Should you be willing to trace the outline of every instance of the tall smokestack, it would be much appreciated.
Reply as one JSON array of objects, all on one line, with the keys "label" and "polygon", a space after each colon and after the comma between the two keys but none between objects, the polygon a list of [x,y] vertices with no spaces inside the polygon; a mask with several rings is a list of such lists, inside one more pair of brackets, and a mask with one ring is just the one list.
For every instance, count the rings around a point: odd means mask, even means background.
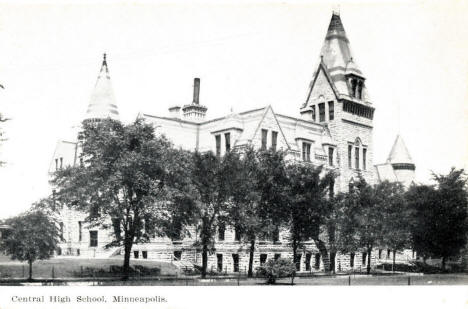
[{"label": "tall smokestack", "polygon": [[193,100],[193,104],[199,104],[199,100],[200,86],[200,78],[195,78],[194,81],[194,85]]}]

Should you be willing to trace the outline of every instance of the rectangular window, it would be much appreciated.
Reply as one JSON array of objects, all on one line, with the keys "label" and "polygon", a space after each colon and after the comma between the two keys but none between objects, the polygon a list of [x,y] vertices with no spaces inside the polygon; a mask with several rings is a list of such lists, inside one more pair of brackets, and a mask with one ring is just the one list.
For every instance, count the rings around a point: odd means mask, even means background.
[{"label": "rectangular window", "polygon": [[362,254],[362,265],[366,265],[367,254],[368,253],[364,252]]},{"label": "rectangular window", "polygon": [[276,151],[277,146],[277,142],[278,132],[274,131],[272,131],[272,144],[271,146],[272,150]]},{"label": "rectangular window", "polygon": [[98,231],[89,231],[90,235],[90,247],[97,247],[98,245]]},{"label": "rectangular window", "polygon": [[312,119],[315,123],[316,121],[316,106],[314,105],[315,106],[311,106],[312,110]]},{"label": "rectangular window", "polygon": [[333,166],[334,165],[333,161],[334,163],[333,156],[334,152],[334,148],[333,147],[329,147],[328,150],[328,156],[329,162],[329,166]]},{"label": "rectangular window", "polygon": [[331,101],[329,103],[328,101],[329,107],[329,118],[330,122],[332,120],[334,120],[334,103],[335,102]]},{"label": "rectangular window", "polygon": [[231,149],[230,134],[231,133],[227,133],[223,134],[225,135],[225,146],[226,152],[229,152]]},{"label": "rectangular window", "polygon": [[181,260],[182,255],[182,251],[178,250],[179,251],[174,251],[174,259],[177,260]]},{"label": "rectangular window", "polygon": [[76,252],[77,256],[80,256],[80,249],[76,249]]},{"label": "rectangular window", "polygon": [[143,259],[147,259],[148,257],[148,252],[146,251],[142,251],[142,255]]},{"label": "rectangular window", "polygon": [[79,241],[82,241],[82,221],[79,221],[78,224],[79,232],[78,230],[79,236],[78,234]]},{"label": "rectangular window", "polygon": [[225,239],[225,227],[224,223],[220,223],[218,227],[218,240],[220,241],[224,241]]},{"label": "rectangular window", "polygon": [[359,147],[355,147],[355,169],[359,169]]},{"label": "rectangular window", "polygon": [[233,272],[239,272],[239,255],[237,254],[232,254],[233,262]]},{"label": "rectangular window", "polygon": [[311,144],[306,142],[303,142],[302,149],[302,153],[303,161],[310,162],[310,156],[311,148]]},{"label": "rectangular window", "polygon": [[139,251],[134,251],[134,258],[137,259],[139,258]]},{"label": "rectangular window", "polygon": [[391,258],[390,254],[391,256],[391,251],[389,248],[387,251],[387,259],[390,259]]},{"label": "rectangular window", "polygon": [[311,254],[309,253],[306,254],[305,263],[305,269],[306,271],[310,271],[311,269],[311,263],[310,265],[311,258]]},{"label": "rectangular window", "polygon": [[319,122],[324,122],[325,120],[325,103],[321,103],[317,106],[319,106]]},{"label": "rectangular window", "polygon": [[366,165],[367,149],[365,148],[363,148],[363,170],[366,170]]},{"label": "rectangular window", "polygon": [[351,170],[352,166],[352,145],[348,145],[348,166]]},{"label": "rectangular window", "polygon": [[274,242],[278,242],[279,240],[279,229],[277,227],[273,230],[272,235],[272,241]]},{"label": "rectangular window", "polygon": [[378,254],[378,258],[381,259],[382,253],[382,249],[379,249]]},{"label": "rectangular window", "polygon": [[354,267],[354,263],[355,253],[351,253],[350,256],[350,267],[352,268]]},{"label": "rectangular window", "polygon": [[280,257],[281,259],[281,254],[280,253],[276,253],[274,256],[274,259],[275,261],[279,259]]},{"label": "rectangular window", "polygon": [[262,150],[266,150],[267,148],[267,140],[268,130],[262,129],[262,131],[261,148]]},{"label": "rectangular window", "polygon": [[219,156],[221,155],[221,135],[215,135],[216,147],[216,155]]},{"label": "rectangular window", "polygon": [[63,168],[63,157],[60,157],[60,168]]},{"label": "rectangular window", "polygon": [[217,270],[220,274],[223,270],[223,255],[221,254],[217,254]]},{"label": "rectangular window", "polygon": [[235,228],[235,241],[241,241],[242,235],[242,234],[239,228]]},{"label": "rectangular window", "polygon": [[260,254],[260,266],[262,266],[266,263],[267,259],[267,254]]},{"label": "rectangular window", "polygon": [[58,159],[56,158],[55,161],[55,165],[57,171],[58,169]]}]

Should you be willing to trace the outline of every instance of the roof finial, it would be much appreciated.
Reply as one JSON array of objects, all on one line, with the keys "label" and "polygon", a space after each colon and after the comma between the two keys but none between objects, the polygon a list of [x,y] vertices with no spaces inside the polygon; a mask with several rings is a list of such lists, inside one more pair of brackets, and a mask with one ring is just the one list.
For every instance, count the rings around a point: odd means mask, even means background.
[{"label": "roof finial", "polygon": [[337,4],[333,6],[332,13],[333,15],[337,15],[340,16],[340,6],[341,5]]},{"label": "roof finial", "polygon": [[103,63],[107,64],[106,61],[107,54],[105,53],[103,53]]}]

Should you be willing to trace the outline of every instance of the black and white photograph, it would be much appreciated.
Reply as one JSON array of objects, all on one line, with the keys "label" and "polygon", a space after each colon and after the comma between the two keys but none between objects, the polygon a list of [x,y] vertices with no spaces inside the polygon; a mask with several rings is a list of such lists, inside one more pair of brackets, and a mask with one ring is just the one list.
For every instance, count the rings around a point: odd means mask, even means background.
[{"label": "black and white photograph", "polygon": [[[219,308],[216,303],[238,295],[225,308],[309,306],[302,294],[347,295],[369,293],[373,287],[383,296],[394,290],[403,295],[386,303],[403,302],[414,291],[432,295],[411,305],[467,307],[468,257],[468,1],[263,1],[49,1],[1,1],[0,11],[0,293],[1,308]],[[200,301],[224,287],[209,304]],[[256,290],[258,298],[251,304],[247,300]],[[460,290],[457,298],[441,295]],[[353,303],[337,298],[342,306]]]}]

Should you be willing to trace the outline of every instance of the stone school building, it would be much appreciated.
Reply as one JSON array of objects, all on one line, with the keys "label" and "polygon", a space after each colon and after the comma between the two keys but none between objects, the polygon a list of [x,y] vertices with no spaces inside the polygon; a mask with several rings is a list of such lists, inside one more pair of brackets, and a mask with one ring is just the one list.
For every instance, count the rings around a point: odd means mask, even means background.
[{"label": "stone school building", "polygon": [[[157,132],[165,135],[178,147],[199,152],[211,151],[221,156],[234,149],[252,145],[257,148],[286,149],[291,160],[307,162],[316,165],[322,165],[337,172],[336,191],[346,191],[359,173],[371,184],[384,180],[399,181],[408,185],[414,180],[415,166],[401,137],[397,136],[386,163],[373,165],[373,120],[375,109],[369,97],[365,77],[351,52],[349,41],[339,15],[334,12],[319,55],[319,63],[313,75],[305,102],[291,103],[297,106],[296,116],[277,114],[271,105],[241,112],[233,112],[221,118],[206,119],[207,107],[199,101],[200,79],[194,78],[193,100],[185,105],[168,107],[168,114],[164,116],[141,113],[140,116],[157,127]],[[86,215],[66,208],[61,212],[63,240],[59,254],[91,258],[106,258],[119,255],[124,251],[119,248],[106,249],[105,245],[110,242],[110,231],[97,228],[88,228],[85,219]],[[133,247],[132,259],[150,259],[172,262],[180,266],[201,265],[201,251],[192,245],[197,237],[194,229],[191,238],[187,237],[182,239],[154,238],[149,243],[137,244]],[[218,229],[215,241],[216,251],[209,255],[208,269],[220,272],[237,272],[247,270],[249,254],[248,248],[234,228],[226,226]],[[84,119],[97,120],[107,118],[120,119],[114,95],[106,57],[105,57]],[[288,244],[286,231],[281,231],[271,239],[260,239],[256,248],[254,260],[254,268],[263,264],[269,259],[281,257],[292,257],[291,249]],[[76,141],[59,141],[50,166],[50,173],[65,166],[77,164],[80,150]],[[299,257],[298,271],[318,271],[323,269],[322,260],[318,250],[312,241],[306,243]],[[359,269],[366,266],[366,253],[356,252],[351,254],[338,254],[335,262],[337,270]],[[374,261],[390,259],[390,251],[382,247],[373,254]],[[398,259],[410,259],[412,254],[402,254]]]}]

